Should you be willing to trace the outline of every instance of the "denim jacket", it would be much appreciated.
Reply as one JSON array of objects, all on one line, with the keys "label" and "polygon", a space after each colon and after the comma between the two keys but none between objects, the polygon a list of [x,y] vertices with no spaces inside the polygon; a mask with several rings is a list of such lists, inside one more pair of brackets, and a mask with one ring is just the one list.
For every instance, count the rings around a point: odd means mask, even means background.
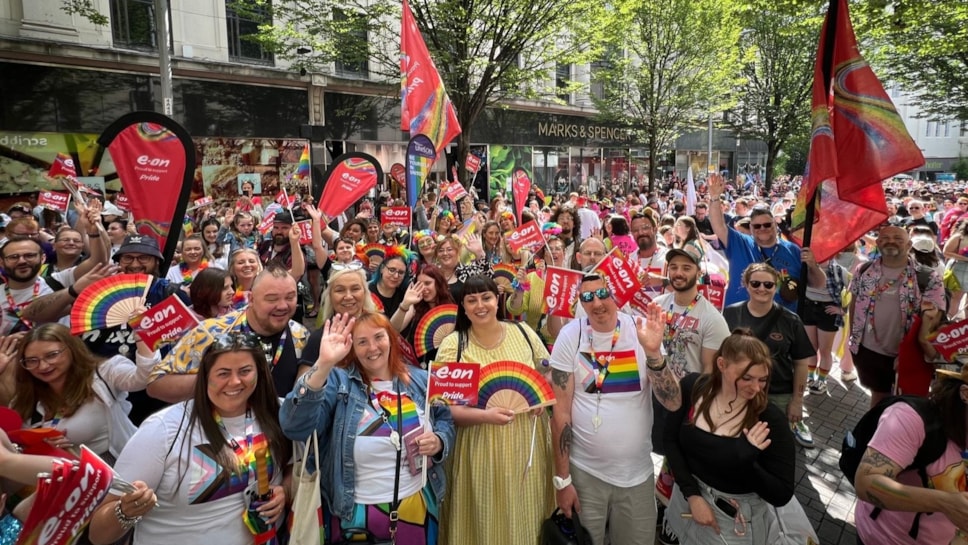
[{"label": "denim jacket", "polygon": [[[353,512],[355,494],[354,447],[359,422],[369,401],[358,369],[352,367],[348,369],[333,368],[323,388],[315,392],[306,386],[304,376],[297,380],[293,391],[288,394],[280,410],[280,423],[285,434],[294,441],[304,441],[317,430],[321,454],[320,479],[323,496],[333,514],[347,521]],[[428,480],[438,501],[442,501],[445,494],[445,482],[443,460],[449,456],[455,440],[456,433],[449,407],[433,404],[430,417],[434,431],[442,440],[443,450],[432,458],[434,463],[428,470]],[[403,389],[419,407],[424,407],[426,399],[427,371],[410,367],[410,384]],[[399,390],[400,383],[394,379],[395,390]]]}]

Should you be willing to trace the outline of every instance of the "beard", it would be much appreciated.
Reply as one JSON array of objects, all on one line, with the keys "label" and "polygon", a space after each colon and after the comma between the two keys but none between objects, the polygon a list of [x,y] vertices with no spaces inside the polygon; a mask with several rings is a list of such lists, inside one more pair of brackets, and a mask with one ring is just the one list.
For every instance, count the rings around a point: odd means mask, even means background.
[{"label": "beard", "polygon": [[641,236],[636,239],[636,242],[639,250],[646,251],[652,249],[655,245],[655,240],[653,237],[645,236]]},{"label": "beard", "polygon": [[698,275],[691,278],[685,279],[684,284],[680,284],[683,280],[672,280],[671,283],[673,290],[679,292],[684,292],[692,290],[697,284],[699,279]]},{"label": "beard", "polygon": [[25,275],[20,275],[16,268],[6,270],[7,276],[12,280],[19,282],[27,282],[36,278],[43,264],[39,263],[30,267],[30,271]]},{"label": "beard", "polygon": [[279,246],[284,245],[288,242],[288,237],[283,235],[274,235],[272,241],[274,245]]}]

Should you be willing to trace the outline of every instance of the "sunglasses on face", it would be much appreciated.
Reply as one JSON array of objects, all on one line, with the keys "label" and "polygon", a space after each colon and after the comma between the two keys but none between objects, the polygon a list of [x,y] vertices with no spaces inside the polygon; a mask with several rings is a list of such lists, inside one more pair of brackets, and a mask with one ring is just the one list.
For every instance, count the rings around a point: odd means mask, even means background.
[{"label": "sunglasses on face", "polygon": [[755,289],[759,289],[761,286],[767,289],[773,289],[776,285],[776,283],[772,281],[764,281],[752,280],[748,282],[750,286]]},{"label": "sunglasses on face", "polygon": [[608,288],[604,287],[593,291],[586,291],[580,293],[580,301],[587,303],[592,302],[595,297],[596,297],[600,300],[608,299],[612,294]]},{"label": "sunglasses on face", "polygon": [[768,229],[774,227],[774,223],[770,222],[771,223],[764,223],[750,224],[750,227],[755,230],[760,229]]}]

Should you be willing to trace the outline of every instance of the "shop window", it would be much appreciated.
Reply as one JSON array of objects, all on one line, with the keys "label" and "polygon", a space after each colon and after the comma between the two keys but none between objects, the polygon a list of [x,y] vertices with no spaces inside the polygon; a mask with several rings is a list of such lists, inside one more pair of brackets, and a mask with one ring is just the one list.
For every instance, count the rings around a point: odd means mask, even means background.
[{"label": "shop window", "polygon": [[153,0],[111,0],[111,22],[113,43],[115,47],[153,51],[157,50],[157,35],[155,25]]},{"label": "shop window", "polygon": [[565,64],[557,63],[556,66],[555,85],[556,91],[556,97],[568,104],[572,103],[571,94],[567,89],[571,80],[571,64]]},{"label": "shop window", "polygon": [[253,5],[248,9],[252,11],[244,14],[238,12],[227,5],[226,10],[226,19],[228,39],[229,57],[232,61],[249,63],[266,64],[273,64],[273,55],[260,44],[252,39],[258,33],[260,24],[271,22],[270,5]]},{"label": "shop window", "polygon": [[368,68],[369,47],[365,18],[361,15],[338,8],[335,8],[333,12],[334,25],[346,30],[345,38],[340,45],[335,62],[335,74],[341,77],[359,79],[364,79],[369,77]]},{"label": "shop window", "polygon": [[590,97],[600,100],[604,100],[606,95],[605,88],[602,78],[601,72],[608,69],[611,65],[606,61],[595,61],[590,64],[591,78],[589,90]]}]

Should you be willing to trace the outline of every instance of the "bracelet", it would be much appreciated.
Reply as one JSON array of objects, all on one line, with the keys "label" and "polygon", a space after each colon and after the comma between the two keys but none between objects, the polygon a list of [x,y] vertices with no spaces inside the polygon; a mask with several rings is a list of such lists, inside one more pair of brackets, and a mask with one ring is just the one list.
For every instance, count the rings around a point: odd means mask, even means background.
[{"label": "bracelet", "polygon": [[407,312],[411,309],[409,308],[404,308],[403,305],[399,305],[398,308],[398,310],[401,310],[406,313]]},{"label": "bracelet", "polygon": [[142,520],[142,516],[133,517],[129,517],[124,514],[121,507],[121,502],[119,499],[114,510],[114,513],[118,522],[124,530],[129,530],[139,523]]},{"label": "bracelet", "polygon": [[67,291],[70,296],[76,299],[79,297],[79,293],[75,290],[73,283],[72,285],[68,286]]},{"label": "bracelet", "polygon": [[[652,358],[647,356],[646,361],[646,365],[649,371],[659,372],[663,370],[667,367],[667,362],[664,356],[657,358]],[[662,365],[653,365],[658,362]]]},{"label": "bracelet", "polygon": [[99,232],[97,232],[93,234],[87,233],[87,236],[90,238],[98,238],[101,236]]}]

